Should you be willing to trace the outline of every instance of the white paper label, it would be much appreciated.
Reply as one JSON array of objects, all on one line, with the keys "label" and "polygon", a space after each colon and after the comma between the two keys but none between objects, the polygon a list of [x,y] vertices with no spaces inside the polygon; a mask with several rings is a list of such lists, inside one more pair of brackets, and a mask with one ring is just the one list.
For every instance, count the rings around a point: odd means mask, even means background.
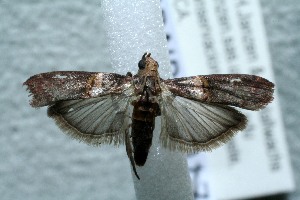
[{"label": "white paper label", "polygon": [[[260,7],[258,0],[162,0],[162,6],[165,17],[166,30],[168,37],[170,52],[171,62],[174,67],[174,75],[179,77],[205,74],[222,73],[232,73],[255,74],[266,78],[274,82],[269,52]],[[295,188],[290,163],[276,90],[274,101],[264,109],[258,112],[248,111],[241,111],[247,115],[249,121],[246,130],[240,133],[226,145],[211,152],[191,156],[189,160],[190,171],[192,179],[195,184],[195,199],[240,199],[292,191]]]}]

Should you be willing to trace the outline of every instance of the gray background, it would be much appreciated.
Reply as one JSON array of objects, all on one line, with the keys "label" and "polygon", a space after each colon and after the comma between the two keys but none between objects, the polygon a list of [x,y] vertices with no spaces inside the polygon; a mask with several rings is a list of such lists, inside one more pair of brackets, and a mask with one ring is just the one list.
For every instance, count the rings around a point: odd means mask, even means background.
[{"label": "gray background", "polygon": [[[8,200],[17,199],[92,199],[135,199],[129,163],[127,159],[124,147],[118,148],[107,146],[100,148],[94,148],[70,139],[62,133],[46,115],[46,108],[36,109],[29,108],[27,94],[22,84],[31,75],[47,71],[60,70],[113,71],[110,64],[102,21],[100,5],[100,0],[79,0],[75,1],[67,0],[40,1],[28,0],[21,1],[13,0],[0,0],[0,125],[1,129],[0,144],[0,199]],[[300,16],[300,0],[261,0],[277,86],[280,97],[281,108],[291,155],[297,189],[300,184],[300,135],[299,131],[300,80]],[[300,188],[295,193],[285,196],[274,197],[271,199],[300,199]]]}]

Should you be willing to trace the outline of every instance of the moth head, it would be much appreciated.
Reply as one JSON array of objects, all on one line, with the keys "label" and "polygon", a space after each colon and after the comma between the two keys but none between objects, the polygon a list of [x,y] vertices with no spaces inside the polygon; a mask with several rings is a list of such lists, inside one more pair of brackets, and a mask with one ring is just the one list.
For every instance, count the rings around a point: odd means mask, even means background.
[{"label": "moth head", "polygon": [[151,53],[146,53],[141,57],[143,58],[139,61],[138,65],[140,74],[143,71],[145,73],[147,72],[150,76],[153,73],[157,73],[158,71],[158,66],[159,68],[158,62],[154,60],[151,56]]}]

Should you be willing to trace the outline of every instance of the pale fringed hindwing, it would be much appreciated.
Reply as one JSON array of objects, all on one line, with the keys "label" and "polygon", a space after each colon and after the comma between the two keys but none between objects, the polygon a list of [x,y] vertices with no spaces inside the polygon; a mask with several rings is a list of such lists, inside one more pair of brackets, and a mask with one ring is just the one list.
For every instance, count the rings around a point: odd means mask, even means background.
[{"label": "pale fringed hindwing", "polygon": [[247,117],[235,109],[228,106],[203,103],[172,95],[166,91],[162,96],[161,100],[162,118],[161,116],[162,124],[162,129],[160,139],[162,146],[171,150],[173,150],[190,153],[195,153],[201,151],[209,151],[229,141],[237,132],[242,130],[246,127],[247,121]]},{"label": "pale fringed hindwing", "polygon": [[[169,149],[172,151],[177,151],[187,153],[196,153],[204,151],[211,151],[216,148],[225,144],[231,140],[236,134],[237,133],[242,130],[245,129],[247,123],[247,119],[245,117],[242,122],[239,124],[235,126],[230,128],[225,132],[221,133],[218,137],[214,138],[211,139],[206,142],[201,143],[199,142],[189,142],[182,139],[175,138],[171,136],[168,134],[163,134],[166,133],[163,129],[161,134],[160,137],[161,145],[165,148]],[[162,118],[162,123],[166,123],[164,122],[163,121],[164,119]],[[163,128],[165,128],[164,125]]]},{"label": "pale fringed hindwing", "polygon": [[81,142],[83,142],[93,146],[98,146],[102,144],[112,144],[117,146],[124,143],[124,135],[122,130],[112,133],[108,133],[100,135],[96,135],[83,133],[81,132],[75,127],[71,125],[59,114],[51,107],[49,107],[48,110],[48,116],[52,118],[55,122],[58,127],[66,134],[75,139]]},{"label": "pale fringed hindwing", "polygon": [[59,128],[65,133],[73,138],[94,146],[98,146],[101,144],[112,144],[116,145],[123,144],[125,131],[128,131],[128,123],[129,117],[128,110],[129,98],[120,98],[117,101],[109,95],[108,96],[82,100],[78,100],[62,101],[48,107],[48,116],[54,119]]}]

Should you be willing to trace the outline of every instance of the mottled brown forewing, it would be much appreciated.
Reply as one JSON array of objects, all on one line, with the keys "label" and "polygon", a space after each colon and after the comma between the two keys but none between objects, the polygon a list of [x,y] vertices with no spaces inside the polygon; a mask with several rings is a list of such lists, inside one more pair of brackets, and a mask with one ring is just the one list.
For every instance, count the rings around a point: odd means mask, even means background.
[{"label": "mottled brown forewing", "polygon": [[27,88],[33,96],[30,104],[34,107],[40,107],[49,105],[53,104],[58,101],[62,100],[66,100],[83,99],[96,97],[105,95],[110,94],[120,94],[128,87],[131,80],[130,77],[112,73],[85,72],[79,71],[57,71],[39,74],[38,74],[31,77],[23,84],[29,87]]},{"label": "mottled brown forewing", "polygon": [[273,98],[274,84],[266,79],[258,76],[253,75],[239,74],[217,74],[213,75],[203,75],[188,77],[164,80],[163,82],[168,90],[174,94],[186,98],[208,103],[216,103],[225,105],[229,105],[251,110],[257,110],[262,108],[266,106]]}]

